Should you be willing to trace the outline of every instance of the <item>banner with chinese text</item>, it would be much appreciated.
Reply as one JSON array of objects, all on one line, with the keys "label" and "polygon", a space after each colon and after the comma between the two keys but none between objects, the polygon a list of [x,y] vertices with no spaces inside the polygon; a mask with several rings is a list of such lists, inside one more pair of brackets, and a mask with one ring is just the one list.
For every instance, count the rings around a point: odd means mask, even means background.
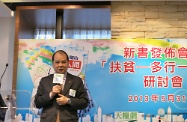
[{"label": "banner with chinese text", "polygon": [[[145,122],[151,122],[166,121],[168,122],[187,121],[187,101],[186,103],[187,92],[187,39],[131,39],[109,40],[65,40],[61,39],[53,40],[37,40],[21,39],[19,42],[18,72],[17,85],[17,90],[27,90],[31,92],[33,97],[36,91],[36,89],[41,77],[48,75],[49,73],[53,73],[51,65],[51,57],[54,52],[59,49],[65,50],[69,55],[70,61],[69,72],[82,78],[87,88],[90,99],[90,103],[87,109],[83,111],[79,111],[80,121],[83,122],[126,122],[130,121]],[[31,84],[29,85],[23,85],[25,84]],[[36,111],[33,113],[37,114]]]}]

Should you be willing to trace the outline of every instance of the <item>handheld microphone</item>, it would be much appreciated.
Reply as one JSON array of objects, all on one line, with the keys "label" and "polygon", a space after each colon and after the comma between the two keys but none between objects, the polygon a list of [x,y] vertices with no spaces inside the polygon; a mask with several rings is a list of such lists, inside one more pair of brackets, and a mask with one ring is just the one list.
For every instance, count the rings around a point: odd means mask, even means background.
[{"label": "handheld microphone", "polygon": [[0,88],[1,86],[1,82],[4,75],[8,66],[8,63],[7,63],[3,73],[0,80]]}]

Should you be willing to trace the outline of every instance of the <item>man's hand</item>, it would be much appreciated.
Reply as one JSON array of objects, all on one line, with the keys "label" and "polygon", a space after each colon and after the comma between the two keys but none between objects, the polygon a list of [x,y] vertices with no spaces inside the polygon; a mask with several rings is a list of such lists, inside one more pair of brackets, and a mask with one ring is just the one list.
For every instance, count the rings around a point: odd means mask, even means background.
[{"label": "man's hand", "polygon": [[55,85],[54,87],[53,85],[52,91],[50,93],[50,98],[53,98],[55,95],[60,93],[61,92],[61,88],[63,88],[59,85]]},{"label": "man's hand", "polygon": [[59,98],[56,99],[56,101],[59,105],[63,105],[68,104],[68,98],[65,96],[61,94],[57,94],[59,95]]}]

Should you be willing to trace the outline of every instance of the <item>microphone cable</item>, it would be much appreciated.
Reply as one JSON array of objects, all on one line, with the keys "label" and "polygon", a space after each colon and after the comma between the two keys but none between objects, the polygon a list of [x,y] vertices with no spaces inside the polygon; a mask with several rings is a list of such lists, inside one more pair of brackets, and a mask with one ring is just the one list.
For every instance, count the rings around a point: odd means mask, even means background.
[{"label": "microphone cable", "polygon": [[0,80],[0,89],[1,87],[2,79],[5,73],[8,66],[8,63],[7,63],[3,73]]}]

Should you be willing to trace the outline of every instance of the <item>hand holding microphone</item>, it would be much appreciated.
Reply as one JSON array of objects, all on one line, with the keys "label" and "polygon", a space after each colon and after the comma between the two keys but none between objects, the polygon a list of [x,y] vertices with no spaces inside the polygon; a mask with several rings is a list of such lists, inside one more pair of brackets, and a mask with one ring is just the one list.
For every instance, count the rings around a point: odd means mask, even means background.
[{"label": "hand holding microphone", "polygon": [[57,94],[58,94],[62,91],[64,78],[64,74],[61,74],[55,73],[53,77],[53,83],[57,85],[53,86],[52,91],[50,93],[50,97],[52,98]]},{"label": "hand holding microphone", "polygon": [[56,85],[52,87],[52,91],[50,92],[50,96],[52,99],[55,95],[60,93],[62,89],[63,88],[59,85]]},{"label": "hand holding microphone", "polygon": [[53,85],[52,91],[53,93],[58,94],[61,92],[62,88],[60,85],[55,85],[54,87]]}]

